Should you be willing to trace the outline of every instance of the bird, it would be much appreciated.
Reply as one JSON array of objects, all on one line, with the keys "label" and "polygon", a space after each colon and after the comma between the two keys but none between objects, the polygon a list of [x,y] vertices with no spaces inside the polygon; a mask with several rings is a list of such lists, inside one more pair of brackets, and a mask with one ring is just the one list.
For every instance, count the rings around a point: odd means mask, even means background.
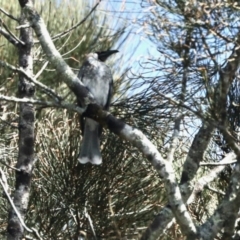
[{"label": "bird", "polygon": [[[111,71],[109,67],[105,62],[108,57],[113,54],[118,52],[118,50],[108,50],[106,51],[96,52],[87,54],[85,59],[78,73],[78,77],[94,97],[97,104],[101,106],[105,110],[109,109],[111,99],[113,91],[113,79]],[[83,136],[79,154],[78,161],[82,164],[90,163],[94,165],[100,165],[102,162],[102,158],[100,150],[100,137],[102,130],[102,128],[99,123],[89,118],[85,117],[83,113],[80,118],[81,127]]]}]

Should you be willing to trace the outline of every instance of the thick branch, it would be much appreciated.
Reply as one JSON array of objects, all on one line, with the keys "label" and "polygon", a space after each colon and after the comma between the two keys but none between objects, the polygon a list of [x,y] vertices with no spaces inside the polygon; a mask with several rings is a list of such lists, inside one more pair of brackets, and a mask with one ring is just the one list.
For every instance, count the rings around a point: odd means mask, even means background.
[{"label": "thick branch", "polygon": [[[34,105],[27,103],[20,103],[19,122],[19,126],[18,157],[16,167],[21,171],[16,171],[16,175],[15,190],[13,195],[13,199],[14,205],[10,208],[9,213],[8,225],[7,230],[7,239],[10,240],[22,239],[24,231],[24,220],[28,205],[29,200],[31,183],[32,171],[35,163],[34,148]],[[21,29],[20,34],[21,41],[25,42],[19,48],[19,65],[26,72],[30,75],[32,75],[33,63],[32,55],[31,51],[32,51],[33,42],[32,29],[28,28],[29,29]],[[20,97],[33,98],[35,90],[35,86],[27,80],[23,74],[19,74],[19,84],[18,93]],[[22,12],[20,23],[26,23],[27,21],[26,16]]]},{"label": "thick branch", "polygon": [[[167,205],[166,207],[162,209],[160,213],[156,216],[154,220],[145,232],[142,237],[141,240],[154,240],[156,239],[163,234],[167,227],[173,220],[174,217],[171,211]],[[204,176],[199,179],[196,183],[193,190],[192,194],[187,201],[187,205],[193,202],[197,194],[203,191],[206,186],[211,182],[218,177],[219,173],[225,169],[226,165],[222,165],[216,167],[212,169]],[[236,155],[232,153],[229,153],[226,157],[219,162],[221,164],[229,161],[235,159]],[[188,192],[188,183],[183,183],[180,187],[183,192]]]},{"label": "thick branch", "polygon": [[240,167],[239,163],[237,163],[234,168],[234,172],[232,175],[230,183],[228,187],[227,192],[223,200],[211,218],[206,221],[200,229],[201,236],[205,239],[214,239],[218,232],[224,229],[224,234],[222,239],[231,239],[231,238],[233,234],[235,219],[236,220],[240,206],[240,181],[239,183],[240,175]]},{"label": "thick branch", "polygon": [[240,63],[240,46],[239,48],[240,42],[240,33],[239,33],[237,38],[236,45],[232,53],[229,57],[226,66],[221,69],[220,69],[219,73],[220,79],[219,77],[219,82],[215,89],[214,110],[215,116],[218,121],[223,125],[226,125],[227,109],[227,97],[231,85],[236,76],[236,73],[239,67]]},{"label": "thick branch", "polygon": [[212,132],[214,128],[213,126],[207,123],[203,123],[202,127],[200,128],[193,141],[187,156],[186,162],[185,160],[182,176],[181,181],[182,184],[192,180],[199,167],[199,164],[203,159],[204,154],[208,146],[210,140],[212,136]]}]

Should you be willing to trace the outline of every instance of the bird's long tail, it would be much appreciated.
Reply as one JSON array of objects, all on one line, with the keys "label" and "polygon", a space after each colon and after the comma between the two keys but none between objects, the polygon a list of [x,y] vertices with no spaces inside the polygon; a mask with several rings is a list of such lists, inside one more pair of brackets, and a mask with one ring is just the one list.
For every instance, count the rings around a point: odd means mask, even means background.
[{"label": "bird's long tail", "polygon": [[80,155],[79,153],[78,161],[83,164],[90,162],[92,164],[98,165],[102,163],[102,157],[100,151],[100,147],[99,132],[98,134],[99,128],[99,124],[93,120],[88,118],[86,118],[85,122],[83,138],[82,143],[80,150]]}]

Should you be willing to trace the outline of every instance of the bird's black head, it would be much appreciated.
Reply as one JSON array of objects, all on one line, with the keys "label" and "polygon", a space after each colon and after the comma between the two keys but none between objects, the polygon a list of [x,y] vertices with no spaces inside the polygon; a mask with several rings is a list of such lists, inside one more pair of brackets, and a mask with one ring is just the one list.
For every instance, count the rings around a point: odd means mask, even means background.
[{"label": "bird's black head", "polygon": [[98,58],[99,60],[104,62],[109,56],[120,51],[116,50],[106,50],[108,51],[96,52],[98,56]]}]

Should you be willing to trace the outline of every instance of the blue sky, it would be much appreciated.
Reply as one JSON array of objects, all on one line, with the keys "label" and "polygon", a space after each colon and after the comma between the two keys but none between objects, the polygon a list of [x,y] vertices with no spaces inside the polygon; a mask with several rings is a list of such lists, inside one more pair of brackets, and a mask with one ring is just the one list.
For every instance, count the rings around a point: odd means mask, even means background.
[{"label": "blue sky", "polygon": [[[143,18],[146,13],[149,9],[140,6],[140,1],[134,0],[129,1],[117,0],[107,0],[101,2],[97,10],[97,11],[101,11],[112,17],[113,21],[118,23],[116,24],[126,24],[127,26],[126,32],[129,31],[131,32],[129,39],[125,43],[119,47],[117,43],[116,48],[119,48],[120,52],[124,53],[125,60],[127,54],[132,56],[135,61],[139,60],[141,58],[149,57],[149,53],[156,55],[156,46],[146,38],[146,34],[144,32],[144,26],[139,25],[138,20],[139,19]],[[123,39],[126,35],[121,38]]]},{"label": "blue sky", "polygon": [[[141,23],[143,19],[149,11],[149,7],[140,5],[141,1],[137,0],[103,0],[99,5],[96,11],[106,14],[111,21],[112,27],[117,29],[117,26],[126,25],[126,33],[121,37],[119,42],[112,49],[118,49],[119,53],[114,61],[119,62],[119,66],[123,69],[126,67],[131,68],[131,72],[137,75],[141,75],[141,72],[146,71],[146,69],[139,66],[139,62],[146,62],[150,56],[159,57],[160,55],[157,50],[157,46],[149,40],[146,33],[147,25],[143,23]],[[145,82],[144,86],[139,88],[135,90],[131,90],[131,94],[136,94],[134,93],[140,92],[147,87]],[[151,71],[145,76],[154,76],[157,72]],[[129,32],[130,34],[126,41],[120,44],[122,39],[124,39]],[[129,72],[128,76],[130,77],[133,75]],[[141,82],[140,78],[138,78],[137,82]]]}]

